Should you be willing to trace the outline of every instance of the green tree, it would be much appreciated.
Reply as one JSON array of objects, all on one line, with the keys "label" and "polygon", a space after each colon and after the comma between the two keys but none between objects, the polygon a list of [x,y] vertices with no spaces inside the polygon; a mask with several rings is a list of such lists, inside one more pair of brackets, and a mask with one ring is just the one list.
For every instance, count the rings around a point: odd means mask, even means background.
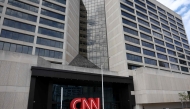
[{"label": "green tree", "polygon": [[181,100],[182,104],[182,109],[183,107],[183,101],[185,101],[185,105],[187,109],[187,102],[190,101],[190,95],[184,92],[182,93],[177,94],[179,95],[179,99]]}]

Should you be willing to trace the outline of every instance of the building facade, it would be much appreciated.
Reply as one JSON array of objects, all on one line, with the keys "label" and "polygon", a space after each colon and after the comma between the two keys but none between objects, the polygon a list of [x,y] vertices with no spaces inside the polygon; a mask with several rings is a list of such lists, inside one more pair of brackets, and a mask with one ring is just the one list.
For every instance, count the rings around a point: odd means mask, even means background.
[{"label": "building facade", "polygon": [[[72,99],[79,97],[97,97],[101,98],[101,65],[105,74],[105,109],[150,109],[173,108],[181,108],[181,102],[177,93],[190,91],[189,71],[190,61],[190,51],[189,44],[182,20],[180,16],[155,0],[67,0],[0,0],[0,63],[0,108],[5,109],[60,109],[60,88],[64,87],[64,92],[63,109],[68,109]],[[81,106],[77,105],[78,109]]]}]

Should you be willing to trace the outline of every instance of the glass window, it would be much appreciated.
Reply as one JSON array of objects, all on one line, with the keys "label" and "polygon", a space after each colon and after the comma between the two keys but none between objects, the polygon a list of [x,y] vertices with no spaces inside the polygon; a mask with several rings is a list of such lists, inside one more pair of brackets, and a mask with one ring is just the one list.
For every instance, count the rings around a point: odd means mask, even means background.
[{"label": "glass window", "polygon": [[122,19],[123,23],[127,25],[131,26],[135,28],[137,28],[137,24],[125,19]]},{"label": "glass window", "polygon": [[167,48],[168,54],[175,56],[176,56],[176,52],[168,49]]},{"label": "glass window", "polygon": [[65,16],[54,12],[48,10],[42,9],[41,12],[41,14],[51,17],[61,20],[65,21],[63,20],[65,20]]},{"label": "glass window", "polygon": [[159,40],[155,38],[154,39],[155,43],[162,45],[164,45],[164,41]]},{"label": "glass window", "polygon": [[177,29],[177,26],[171,23],[170,22],[170,26],[173,28]]},{"label": "glass window", "polygon": [[161,51],[159,52],[164,52],[165,54],[166,50],[166,49],[162,47],[158,46],[156,46],[156,50]]},{"label": "glass window", "polygon": [[151,18],[150,17],[150,21],[155,24],[159,26],[160,26],[160,23],[157,21]]},{"label": "glass window", "polygon": [[177,31],[173,29],[171,29],[172,33],[179,35],[178,31]]},{"label": "glass window", "polygon": [[131,8],[125,5],[121,4],[120,3],[121,7],[122,9],[123,7],[123,9],[128,11],[129,12],[134,13],[134,9]]},{"label": "glass window", "polygon": [[143,49],[143,54],[146,55],[150,56],[155,57],[155,52],[149,50]]},{"label": "glass window", "polygon": [[167,60],[167,56],[159,53],[157,53],[157,57],[164,60]]},{"label": "glass window", "polygon": [[182,52],[183,52],[183,49],[179,47],[176,47],[176,50]]},{"label": "glass window", "polygon": [[64,29],[64,25],[65,24],[61,23],[47,19],[41,17],[40,19],[40,23],[46,25],[54,27],[61,29]]},{"label": "glass window", "polygon": [[0,37],[9,38],[10,39],[22,41],[27,42],[33,43],[34,39],[34,36],[32,36],[20,33],[10,31],[6,30],[2,30],[1,33]]},{"label": "glass window", "polygon": [[186,38],[186,35],[185,35],[181,33],[180,32],[180,36],[184,38]]},{"label": "glass window", "polygon": [[153,12],[153,13],[157,13],[157,10],[154,9],[149,6],[147,6],[149,10]]},{"label": "glass window", "polygon": [[157,8],[160,12],[165,13],[165,10],[159,7],[157,7]]},{"label": "glass window", "polygon": [[10,49],[10,43],[5,42],[3,48],[3,50],[9,51]]},{"label": "glass window", "polygon": [[139,25],[139,29],[147,33],[151,34],[151,30],[149,29]]},{"label": "glass window", "polygon": [[140,7],[141,6],[135,5],[136,9],[144,13],[147,13],[147,10]]},{"label": "glass window", "polygon": [[160,18],[160,21],[163,23],[168,25],[168,21],[164,20],[165,19]]},{"label": "glass window", "polygon": [[48,39],[38,37],[37,40],[37,44],[39,44],[53,47],[59,48],[63,48],[63,42],[56,41]]},{"label": "glass window", "polygon": [[181,66],[181,70],[185,72],[189,72],[188,68],[186,67]]},{"label": "glass window", "polygon": [[169,59],[171,62],[178,63],[178,59],[173,57],[169,57]]},{"label": "glass window", "polygon": [[165,62],[159,61],[159,66],[162,67],[169,68],[169,64]]},{"label": "glass window", "polygon": [[138,22],[144,25],[149,27],[149,23],[139,18],[138,17]]},{"label": "glass window", "polygon": [[187,60],[190,60],[190,56],[186,56]]},{"label": "glass window", "polygon": [[171,36],[171,33],[164,30],[163,29],[163,33],[166,35]]},{"label": "glass window", "polygon": [[185,30],[182,29],[178,27],[178,30],[183,33],[185,34]]},{"label": "glass window", "polygon": [[179,63],[183,65],[187,65],[186,61],[182,60],[179,59]]},{"label": "glass window", "polygon": [[179,42],[175,40],[174,39],[175,44],[181,46],[182,46],[181,42]]},{"label": "glass window", "polygon": [[34,6],[24,3],[20,1],[14,0],[8,0],[8,4],[12,5],[19,8],[28,10],[34,12],[38,13],[38,8]]},{"label": "glass window", "polygon": [[176,18],[176,21],[182,23],[182,19],[181,21],[179,18]]},{"label": "glass window", "polygon": [[167,15],[172,18],[173,18],[175,17],[171,14],[167,12]]},{"label": "glass window", "polygon": [[136,3],[144,7],[145,7],[145,4],[138,0],[134,0]]},{"label": "glass window", "polygon": [[167,26],[163,24],[161,24],[163,28],[169,31],[170,31],[170,28]]},{"label": "glass window", "polygon": [[189,46],[184,44],[183,43],[183,47],[187,49],[189,49]]},{"label": "glass window", "polygon": [[22,53],[22,48],[24,48],[20,45],[17,45],[16,53],[17,52]]},{"label": "glass window", "polygon": [[127,35],[125,35],[125,40],[136,44],[140,44],[139,39],[131,37]]},{"label": "glass window", "polygon": [[165,40],[169,42],[173,43],[173,40],[172,39],[165,36]]},{"label": "glass window", "polygon": [[151,24],[152,29],[156,30],[157,31],[161,32],[161,28],[160,28],[156,26]]},{"label": "glass window", "polygon": [[12,16],[23,19],[35,22],[37,21],[37,16],[32,15],[18,11],[11,9],[8,8],[6,11],[6,14]]},{"label": "glass window", "polygon": [[125,27],[124,28],[124,32],[130,33],[130,34],[138,36],[138,32],[132,29]]},{"label": "glass window", "polygon": [[66,4],[66,0],[52,0],[63,4]]},{"label": "glass window", "polygon": [[0,41],[0,50],[4,49],[3,48],[4,43]]},{"label": "glass window", "polygon": [[148,15],[154,18],[158,19],[158,16],[150,12],[147,12],[150,14]]},{"label": "glass window", "polygon": [[44,49],[40,48],[37,48],[36,51],[35,55],[47,57],[53,58],[62,59],[62,52],[51,50]]},{"label": "glass window", "polygon": [[177,25],[182,28],[184,28],[183,25],[177,22]]},{"label": "glass window", "polygon": [[132,61],[141,62],[142,62],[142,57],[140,56],[135,55],[131,54],[128,54],[127,52],[127,59]]},{"label": "glass window", "polygon": [[152,37],[142,33],[140,33],[141,38],[143,38],[147,40],[152,41]]},{"label": "glass window", "polygon": [[189,55],[190,55],[190,51],[185,50],[185,53]]},{"label": "glass window", "polygon": [[137,15],[138,16],[144,19],[148,20],[148,16],[146,16],[146,15],[141,13],[137,11],[136,13]]},{"label": "glass window", "polygon": [[10,51],[15,52],[16,50],[16,44],[11,44],[10,49]]},{"label": "glass window", "polygon": [[145,63],[148,64],[157,66],[157,61],[153,59],[148,58],[144,58]]},{"label": "glass window", "polygon": [[170,22],[176,24],[175,20],[173,20],[170,18],[168,18]]},{"label": "glass window", "polygon": [[120,0],[131,6],[133,6],[133,3],[128,0]]},{"label": "glass window", "polygon": [[171,69],[178,70],[179,70],[179,66],[178,65],[170,64],[171,65]]},{"label": "glass window", "polygon": [[182,38],[182,42],[186,43],[187,45],[188,43],[188,41]]},{"label": "glass window", "polygon": [[36,26],[35,26],[28,24],[16,21],[8,19],[4,19],[3,25],[15,28],[28,31],[32,32],[36,32],[35,31]]},{"label": "glass window", "polygon": [[178,57],[185,59],[185,55],[180,53],[176,53],[178,54]]},{"label": "glass window", "polygon": [[140,47],[132,46],[134,45],[125,44],[126,48],[126,50],[133,51],[134,52],[141,53],[141,48]]},{"label": "glass window", "polygon": [[130,14],[123,11],[121,11],[123,16],[127,17],[128,18],[136,21],[136,17]]},{"label": "glass window", "polygon": [[167,19],[167,16],[159,12],[159,15],[165,19]]},{"label": "glass window", "polygon": [[156,5],[147,0],[146,1],[146,3],[151,6],[155,8],[156,8]]},{"label": "glass window", "polygon": [[32,2],[35,3],[39,3],[39,0],[27,0]]},{"label": "glass window", "polygon": [[150,43],[143,41],[142,42],[142,46],[143,46],[154,49],[154,45]]},{"label": "glass window", "polygon": [[46,6],[53,9],[63,12],[65,12],[65,7],[60,6],[49,2],[44,0],[42,1],[42,5]]},{"label": "glass window", "polygon": [[175,49],[174,46],[174,45],[167,43],[166,44],[166,45],[168,48]]},{"label": "glass window", "polygon": [[178,36],[173,34],[173,38],[179,40],[180,40],[180,36],[179,38]]},{"label": "glass window", "polygon": [[48,29],[40,27],[39,26],[38,33],[50,36],[53,36],[54,37],[63,39],[64,37],[64,33],[62,32],[60,32]]},{"label": "glass window", "polygon": [[153,35],[159,38],[163,38],[162,34],[160,34],[156,32],[153,31]]}]

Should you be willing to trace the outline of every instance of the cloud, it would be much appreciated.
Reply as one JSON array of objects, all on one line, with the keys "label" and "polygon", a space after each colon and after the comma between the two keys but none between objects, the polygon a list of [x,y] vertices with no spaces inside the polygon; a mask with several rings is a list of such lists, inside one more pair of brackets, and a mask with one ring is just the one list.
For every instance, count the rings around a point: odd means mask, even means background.
[{"label": "cloud", "polygon": [[182,14],[187,11],[188,8],[186,7],[184,7],[180,9],[177,13],[181,15]]},{"label": "cloud", "polygon": [[186,6],[190,4],[190,0],[156,0],[161,3],[167,7],[175,11],[176,10],[182,6]]}]

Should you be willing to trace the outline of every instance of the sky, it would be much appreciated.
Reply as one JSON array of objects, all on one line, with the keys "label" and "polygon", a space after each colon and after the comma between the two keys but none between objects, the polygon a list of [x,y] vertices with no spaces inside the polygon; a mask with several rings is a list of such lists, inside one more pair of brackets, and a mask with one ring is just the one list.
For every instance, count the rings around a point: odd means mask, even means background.
[{"label": "sky", "polygon": [[180,15],[182,16],[180,17],[182,17],[186,32],[189,42],[190,42],[190,0],[156,0],[161,3],[167,7],[174,11]]}]

